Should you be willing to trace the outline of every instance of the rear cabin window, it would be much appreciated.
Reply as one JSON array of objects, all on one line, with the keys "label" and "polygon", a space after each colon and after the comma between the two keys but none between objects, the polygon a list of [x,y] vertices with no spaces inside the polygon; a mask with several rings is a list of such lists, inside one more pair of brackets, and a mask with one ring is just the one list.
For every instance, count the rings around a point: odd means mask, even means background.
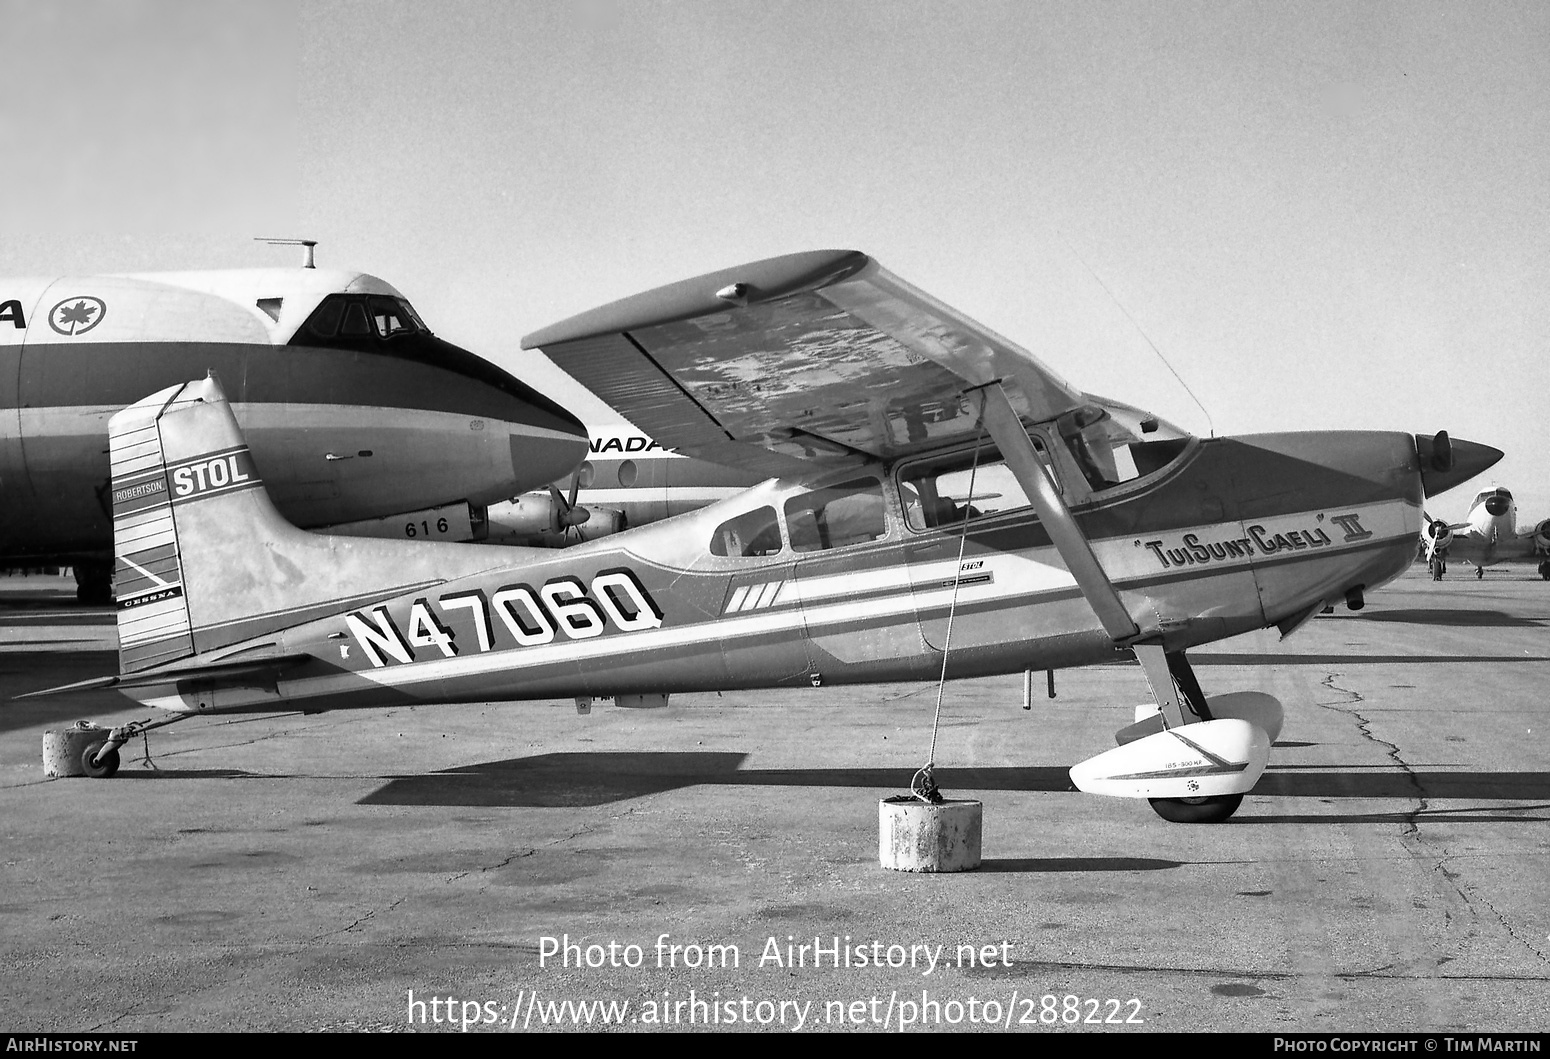
[{"label": "rear cabin window", "polygon": [[793,550],[799,553],[828,550],[878,540],[887,534],[883,496],[879,480],[868,478],[853,481],[796,496],[785,502],[784,511]]},{"label": "rear cabin window", "polygon": [[716,527],[710,545],[712,555],[734,557],[765,556],[778,554],[782,549],[782,540],[776,512],[773,507],[766,506],[729,520]]}]

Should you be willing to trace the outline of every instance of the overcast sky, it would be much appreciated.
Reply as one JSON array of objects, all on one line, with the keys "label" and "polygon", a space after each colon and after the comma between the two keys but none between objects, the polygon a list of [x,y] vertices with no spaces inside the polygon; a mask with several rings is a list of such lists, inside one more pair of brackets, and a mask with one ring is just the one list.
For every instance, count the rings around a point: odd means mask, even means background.
[{"label": "overcast sky", "polygon": [[[1449,432],[1508,452],[1488,478],[1515,490],[1524,520],[1550,516],[1550,309],[1550,4],[1534,3],[963,3],[870,2],[480,3],[0,3],[10,49],[1,69],[0,276],[292,264],[296,253],[251,242],[257,234],[317,238],[319,265],[364,269],[398,286],[435,331],[556,393],[591,421],[617,417],[563,392],[563,381],[518,347],[523,334],[614,298],[720,267],[796,250],[849,246],[1033,351],[1078,386],[1150,408],[1202,434],[1340,427]],[[1434,501],[1433,513],[1460,519],[1474,488]],[[1204,405],[1203,413],[1150,348],[1154,342]]]}]

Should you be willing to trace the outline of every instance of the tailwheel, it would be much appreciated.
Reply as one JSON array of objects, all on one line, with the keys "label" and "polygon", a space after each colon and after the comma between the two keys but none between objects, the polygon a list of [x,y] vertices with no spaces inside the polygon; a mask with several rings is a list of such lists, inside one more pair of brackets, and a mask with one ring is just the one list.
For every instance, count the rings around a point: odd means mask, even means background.
[{"label": "tailwheel", "polygon": [[1483,567],[1476,567],[1476,576],[1477,580],[1483,579]]},{"label": "tailwheel", "polygon": [[1173,823],[1216,823],[1224,821],[1231,817],[1239,807],[1243,798],[1242,793],[1203,797],[1179,798],[1150,798],[1149,802],[1158,815]]},{"label": "tailwheel", "polygon": [[110,749],[103,753],[99,762],[98,755],[108,740],[98,740],[89,745],[82,753],[81,763],[86,775],[92,778],[109,778],[117,773],[120,763],[119,755],[116,748]]}]

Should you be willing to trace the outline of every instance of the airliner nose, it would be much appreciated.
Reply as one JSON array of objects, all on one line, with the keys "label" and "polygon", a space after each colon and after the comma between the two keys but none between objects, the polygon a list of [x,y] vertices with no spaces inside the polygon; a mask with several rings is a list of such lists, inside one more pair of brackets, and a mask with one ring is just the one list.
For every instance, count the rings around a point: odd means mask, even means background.
[{"label": "airliner nose", "polygon": [[1458,439],[1450,439],[1444,430],[1434,436],[1416,435],[1416,448],[1420,464],[1424,493],[1428,497],[1438,494],[1478,475],[1497,463],[1505,455],[1502,451],[1490,446]]}]

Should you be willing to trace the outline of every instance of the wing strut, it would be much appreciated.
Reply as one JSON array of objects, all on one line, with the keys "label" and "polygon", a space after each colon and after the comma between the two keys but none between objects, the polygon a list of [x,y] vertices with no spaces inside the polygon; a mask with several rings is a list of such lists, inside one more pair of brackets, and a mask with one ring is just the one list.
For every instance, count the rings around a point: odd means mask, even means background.
[{"label": "wing strut", "polygon": [[1160,643],[1138,643],[1141,633],[1049,476],[999,381],[978,387],[984,424],[1018,483],[1023,488],[1056,549],[1108,635],[1118,645],[1132,647],[1169,728],[1204,719],[1185,693],[1181,693],[1174,669],[1181,666],[1187,684],[1194,684],[1193,675],[1181,652],[1170,658]]},{"label": "wing strut", "polygon": [[1139,629],[1124,606],[1086,539],[1045,470],[1019,418],[998,381],[979,388],[985,425],[1018,483],[1023,488],[1058,552],[1108,634],[1118,644],[1130,644],[1139,636]]}]

